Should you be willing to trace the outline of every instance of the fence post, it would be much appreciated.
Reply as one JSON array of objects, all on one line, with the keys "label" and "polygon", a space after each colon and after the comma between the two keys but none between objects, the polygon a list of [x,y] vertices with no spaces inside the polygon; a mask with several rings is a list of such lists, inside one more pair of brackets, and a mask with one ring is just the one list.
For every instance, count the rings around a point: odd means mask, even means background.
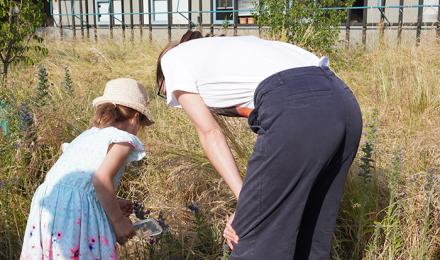
[{"label": "fence post", "polygon": [[140,27],[139,25],[140,31],[140,36],[142,40],[143,33],[144,19],[144,15],[143,0],[139,0],[138,2],[139,4],[139,8],[138,6],[139,12],[139,17]]},{"label": "fence post", "polygon": [[86,24],[87,38],[90,38],[89,23],[89,0],[85,0],[85,4],[86,20]]},{"label": "fence post", "polygon": [[149,32],[149,39],[151,42],[152,38],[152,23],[151,8],[151,0],[148,0],[148,16]]},{"label": "fence post", "polygon": [[110,38],[113,39],[113,33],[114,17],[114,0],[110,0],[110,11],[109,20],[110,34]]},{"label": "fence post", "polygon": [[73,35],[75,39],[76,37],[76,31],[75,16],[76,16],[75,11],[75,5],[73,0],[71,0],[71,11],[72,23]]},{"label": "fence post", "polygon": [[[383,42],[384,38],[385,20],[385,8],[380,8],[381,15],[380,20],[380,36],[379,41],[382,42]],[[382,0],[381,2],[381,6],[386,6],[386,0]]]},{"label": "fence post", "polygon": [[188,21],[189,19],[188,24],[188,29],[191,30],[192,28],[192,0],[188,0]]},{"label": "fence post", "polygon": [[124,0],[121,0],[121,10],[122,16],[121,14],[122,26],[123,37],[125,40],[125,4]]},{"label": "fence post", "polygon": [[92,8],[93,12],[93,16],[94,32],[94,38],[96,42],[98,38],[97,33],[97,17],[96,6],[96,2],[97,1],[93,0],[93,4]]},{"label": "fence post", "polygon": [[363,16],[362,27],[362,42],[364,46],[365,47],[366,47],[367,39],[367,21],[368,9],[364,7],[368,6],[368,0],[364,0]]},{"label": "fence post", "polygon": [[403,21],[403,16],[404,10],[402,6],[404,5],[404,0],[400,0],[399,6],[400,5],[399,9],[398,26],[398,36],[397,34],[398,39],[398,43],[400,46],[401,42],[402,33]]},{"label": "fence post", "polygon": [[214,33],[213,20],[214,19],[213,16],[213,11],[214,9],[213,2],[214,1],[210,0],[210,33],[212,34]]},{"label": "fence post", "polygon": [[350,29],[351,23],[351,9],[348,9],[347,11],[346,28],[346,47],[348,48],[350,45],[350,31],[351,27]]},{"label": "fence post", "polygon": [[133,0],[130,0],[129,3],[130,20],[130,26],[133,31],[134,26],[134,22],[133,19],[134,21],[133,12]]},{"label": "fence post", "polygon": [[439,0],[438,4],[439,4],[438,10],[437,23],[437,30],[436,28],[437,32],[437,37],[440,41],[440,0]]},{"label": "fence post", "polygon": [[[422,19],[423,21],[423,7],[419,6],[418,9],[417,23],[416,40],[416,45],[418,46],[420,43],[421,39]],[[424,0],[419,0],[419,5],[423,5],[424,4]]]},{"label": "fence post", "polygon": [[233,7],[234,7],[233,10],[234,11],[233,14],[233,22],[234,36],[238,35],[237,34],[237,28],[238,16],[238,12],[239,8],[238,7],[238,0],[234,0]]},{"label": "fence post", "polygon": [[59,11],[58,16],[59,14],[59,21],[60,33],[60,37],[63,38],[63,26],[62,15],[62,11],[61,0],[58,0],[58,7]]},{"label": "fence post", "polygon": [[83,17],[83,0],[81,0],[79,1],[80,15],[80,23],[81,35],[83,39],[84,37],[84,32]]},{"label": "fence post", "polygon": [[133,8],[133,0],[130,0],[129,3],[130,16],[130,20],[131,36],[131,40],[133,40],[134,36],[134,25]]},{"label": "fence post", "polygon": [[167,15],[168,19],[168,23],[167,28],[168,26],[168,42],[171,42],[171,33],[172,17],[172,0],[167,0],[167,7],[168,17]]},{"label": "fence post", "polygon": [[203,4],[202,6],[203,1],[201,0],[199,0],[199,15],[198,19],[199,25],[199,31],[202,32],[203,28]]}]

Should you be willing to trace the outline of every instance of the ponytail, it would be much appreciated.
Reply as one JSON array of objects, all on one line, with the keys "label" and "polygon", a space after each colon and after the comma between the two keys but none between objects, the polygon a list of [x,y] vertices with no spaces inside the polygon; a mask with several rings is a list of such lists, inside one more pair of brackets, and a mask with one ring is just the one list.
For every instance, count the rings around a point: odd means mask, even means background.
[{"label": "ponytail", "polygon": [[196,39],[203,38],[202,33],[198,31],[194,31],[188,30],[181,38],[179,44],[185,42],[189,41],[190,40]]},{"label": "ponytail", "polygon": [[203,35],[198,31],[194,31],[188,30],[181,38],[181,39],[178,44],[175,42],[171,42],[163,49],[159,55],[157,62],[156,75],[156,83],[158,88],[160,88],[164,81],[164,77],[161,65],[161,60],[164,54],[173,48],[184,42],[185,42],[196,39],[203,38]]}]

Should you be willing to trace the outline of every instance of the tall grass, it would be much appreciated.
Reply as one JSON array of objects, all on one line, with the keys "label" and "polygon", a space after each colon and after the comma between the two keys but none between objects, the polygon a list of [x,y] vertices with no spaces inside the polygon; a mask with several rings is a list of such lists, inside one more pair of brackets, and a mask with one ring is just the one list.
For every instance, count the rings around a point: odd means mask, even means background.
[{"label": "tall grass", "polygon": [[[37,58],[40,67],[19,65],[13,68],[6,85],[0,87],[0,97],[7,102],[11,130],[9,135],[0,139],[0,259],[12,259],[18,256],[30,203],[34,190],[43,180],[45,174],[60,153],[59,144],[71,140],[88,127],[93,112],[91,101],[102,92],[105,82],[116,77],[131,77],[143,82],[152,95],[151,110],[156,122],[154,127],[146,129],[140,134],[149,151],[148,159],[130,167],[123,180],[119,196],[143,203],[151,217],[159,218],[168,229],[158,241],[141,241],[134,239],[120,250],[121,257],[128,259],[213,259],[228,258],[221,235],[226,216],[233,211],[236,200],[212,167],[201,149],[195,131],[182,111],[165,107],[164,101],[153,95],[155,61],[160,48],[159,44],[142,42],[82,41],[46,41],[50,56]],[[332,259],[438,259],[440,255],[440,214],[438,177],[440,173],[440,85],[438,78],[440,71],[440,45],[428,45],[417,48],[393,48],[385,46],[369,51],[354,49],[337,51],[332,59],[332,67],[353,90],[361,105],[364,116],[365,132],[358,155],[348,178],[337,228],[335,232]],[[244,175],[247,158],[252,151],[254,137],[247,127],[245,120],[217,118],[224,128],[240,169]],[[43,105],[37,90],[41,83],[37,73],[43,67],[47,73],[48,94]]]}]

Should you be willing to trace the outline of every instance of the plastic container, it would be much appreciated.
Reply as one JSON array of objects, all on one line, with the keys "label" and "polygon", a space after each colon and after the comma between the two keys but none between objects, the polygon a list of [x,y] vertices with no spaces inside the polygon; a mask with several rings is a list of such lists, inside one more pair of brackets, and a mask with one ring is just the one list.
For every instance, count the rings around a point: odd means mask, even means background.
[{"label": "plastic container", "polygon": [[161,234],[163,230],[162,228],[157,221],[151,218],[147,218],[147,219],[139,221],[133,224],[133,227],[136,232],[136,235],[140,238],[147,239],[155,237]]}]

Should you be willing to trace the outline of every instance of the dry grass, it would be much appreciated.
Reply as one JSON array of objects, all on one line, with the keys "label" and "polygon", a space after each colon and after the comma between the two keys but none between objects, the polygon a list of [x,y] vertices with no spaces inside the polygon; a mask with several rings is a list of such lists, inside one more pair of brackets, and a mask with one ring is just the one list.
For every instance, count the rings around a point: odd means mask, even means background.
[{"label": "dry grass", "polygon": [[[439,255],[440,210],[438,178],[440,167],[440,85],[438,78],[440,71],[440,48],[437,44],[415,48],[391,48],[386,46],[366,52],[359,50],[341,50],[332,58],[334,70],[351,86],[361,105],[366,126],[374,120],[373,111],[377,110],[377,134],[373,139],[371,181],[367,182],[357,174],[361,171],[359,158],[365,158],[366,154],[360,153],[348,180],[332,254],[334,259],[436,259]],[[0,259],[17,257],[33,190],[43,179],[45,171],[57,158],[60,143],[70,140],[88,127],[92,113],[91,100],[101,92],[107,80],[121,76],[135,78],[143,83],[153,96],[155,61],[160,48],[155,43],[139,42],[121,42],[55,41],[46,43],[49,50],[49,57],[41,58],[39,64],[46,66],[52,86],[50,104],[35,110],[34,136],[28,138],[17,130],[16,116],[12,116],[12,132],[9,137],[0,139],[1,151],[0,180],[6,184],[0,190]],[[155,127],[142,131],[141,137],[150,152],[148,159],[128,170],[121,188],[120,196],[143,202],[156,218],[162,212],[170,231],[154,246],[134,241],[120,251],[123,257],[138,260],[141,254],[146,259],[212,259],[224,257],[221,232],[225,218],[233,209],[235,202],[232,195],[211,166],[202,151],[193,128],[181,110],[166,108],[162,100],[154,98],[150,106],[156,121]],[[20,103],[33,103],[36,83],[36,67],[19,65],[13,68],[8,83],[0,92],[11,101],[11,111],[15,111]],[[251,151],[254,138],[243,120],[220,120],[229,129],[234,129],[234,135],[228,135],[240,168],[244,174],[246,159]],[[74,97],[67,96],[62,87],[64,66],[69,68],[74,84]],[[186,207],[193,201],[202,211],[196,215]],[[365,127],[366,134],[373,127]],[[362,143],[370,139],[366,135]]]}]

